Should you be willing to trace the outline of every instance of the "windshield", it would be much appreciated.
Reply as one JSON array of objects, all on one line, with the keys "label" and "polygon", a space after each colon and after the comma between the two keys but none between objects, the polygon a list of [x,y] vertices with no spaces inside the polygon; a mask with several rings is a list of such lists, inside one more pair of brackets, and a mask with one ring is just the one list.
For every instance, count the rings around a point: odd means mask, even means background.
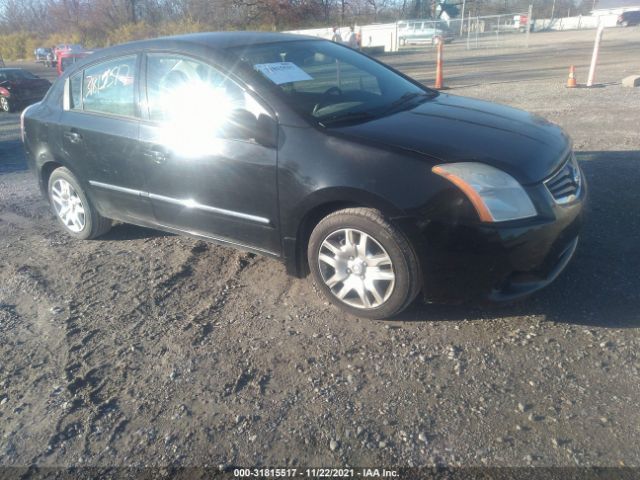
[{"label": "windshield", "polygon": [[26,79],[34,79],[39,78],[28,71],[19,69],[13,70],[5,70],[0,73],[0,81],[5,80],[12,81],[16,81]]},{"label": "windshield", "polygon": [[272,86],[276,86],[279,93],[294,110],[325,125],[339,121],[359,121],[382,115],[398,108],[407,108],[438,93],[418,86],[371,59],[348,48],[327,41],[304,40],[243,47],[234,51],[248,67],[259,73],[262,78]]}]

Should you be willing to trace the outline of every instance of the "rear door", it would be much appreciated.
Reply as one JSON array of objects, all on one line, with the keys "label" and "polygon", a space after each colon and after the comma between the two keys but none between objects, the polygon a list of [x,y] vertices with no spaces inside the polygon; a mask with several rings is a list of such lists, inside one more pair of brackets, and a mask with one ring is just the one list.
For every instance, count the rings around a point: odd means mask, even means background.
[{"label": "rear door", "polygon": [[95,64],[69,78],[61,121],[61,129],[63,152],[69,164],[90,187],[91,196],[102,214],[111,218],[133,221],[137,220],[152,221],[153,215],[149,202],[145,195],[145,180],[139,144],[139,119],[137,104],[138,63],[140,58],[136,55],[127,55]]}]

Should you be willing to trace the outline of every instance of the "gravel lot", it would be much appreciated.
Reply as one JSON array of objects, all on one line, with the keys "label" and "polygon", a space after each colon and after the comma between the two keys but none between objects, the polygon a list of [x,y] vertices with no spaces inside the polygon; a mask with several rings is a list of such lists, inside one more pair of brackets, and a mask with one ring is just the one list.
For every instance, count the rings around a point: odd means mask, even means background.
[{"label": "gravel lot", "polygon": [[[298,466],[640,466],[640,243],[640,134],[640,90],[621,87],[620,78],[640,71],[640,28],[605,30],[598,76],[603,88],[565,90],[568,64],[576,64],[579,83],[584,83],[595,31],[531,34],[531,48],[466,51],[462,45],[446,45],[445,81],[452,93],[488,99],[536,112],[561,125],[571,134],[590,187],[589,217],[574,261],[550,288],[518,304],[492,307],[428,305],[418,301],[398,319],[370,322],[341,314],[326,303],[309,280],[290,279],[279,262],[226,248],[128,225],[118,225],[102,240],[79,242],[61,232],[23,162],[17,113],[0,117],[0,466]],[[428,84],[433,82],[433,49],[426,47],[380,58]]]}]

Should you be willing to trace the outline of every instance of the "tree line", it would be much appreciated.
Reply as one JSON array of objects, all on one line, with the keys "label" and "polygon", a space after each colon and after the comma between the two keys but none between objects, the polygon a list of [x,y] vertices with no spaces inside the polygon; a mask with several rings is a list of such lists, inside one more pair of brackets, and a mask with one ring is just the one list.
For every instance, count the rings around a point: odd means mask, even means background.
[{"label": "tree line", "polygon": [[[305,28],[388,22],[411,18],[432,18],[437,15],[435,2],[440,0],[0,0],[0,54],[6,59],[30,58],[35,47],[50,46],[60,43],[79,43],[88,48],[97,48],[127,41],[158,36],[203,31],[238,30],[257,30],[276,31]],[[465,0],[467,15],[487,15],[527,11],[529,3],[533,2],[535,15],[539,18],[549,18],[552,8],[559,17],[571,12],[585,14],[592,6],[594,0]],[[459,12],[463,0],[447,0],[447,4],[456,5]]]}]

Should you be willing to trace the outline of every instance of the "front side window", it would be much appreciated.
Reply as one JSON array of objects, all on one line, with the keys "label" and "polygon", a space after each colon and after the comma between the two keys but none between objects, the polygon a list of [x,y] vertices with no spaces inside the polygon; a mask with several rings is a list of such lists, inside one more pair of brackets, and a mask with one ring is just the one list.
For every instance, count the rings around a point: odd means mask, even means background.
[{"label": "front side window", "polygon": [[246,107],[246,101],[243,89],[218,70],[209,65],[194,59],[180,56],[172,56],[161,54],[149,54],[147,62],[147,96],[150,119],[154,121],[172,121],[183,115],[193,116],[199,114],[212,116],[214,112],[229,109],[240,109]]},{"label": "front side window", "polygon": [[131,56],[108,61],[88,68],[84,72],[84,79],[82,83],[82,102],[84,111],[110,114],[122,116],[135,116],[135,97],[134,93],[136,56]]},{"label": "front side window", "polygon": [[421,88],[387,68],[359,53],[327,41],[303,40],[241,47],[233,50],[245,67],[258,73],[263,82],[268,82],[293,109],[324,124],[339,121],[363,119],[385,114],[393,108],[406,108],[436,93]]},{"label": "front side window", "polygon": [[195,59],[178,55],[162,54],[147,54],[147,100],[149,120],[162,124],[165,141],[180,144],[183,149],[185,144],[204,145],[216,138],[249,139],[260,116],[267,113],[263,107],[237,83],[215,67]]}]

